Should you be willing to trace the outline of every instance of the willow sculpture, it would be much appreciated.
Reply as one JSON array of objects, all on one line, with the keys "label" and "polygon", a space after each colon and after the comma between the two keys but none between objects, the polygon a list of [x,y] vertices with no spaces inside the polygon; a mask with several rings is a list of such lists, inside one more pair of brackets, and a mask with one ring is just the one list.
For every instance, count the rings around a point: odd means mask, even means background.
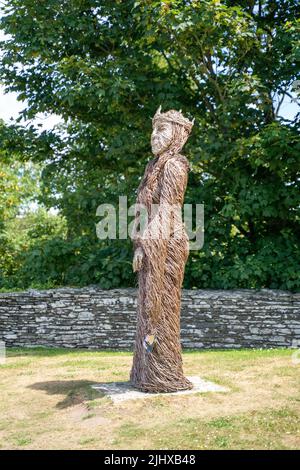
[{"label": "willow sculpture", "polygon": [[[138,188],[136,207],[144,206],[148,219],[147,225],[133,236],[134,249],[133,270],[138,274],[138,296],[137,327],[133,362],[130,379],[134,387],[146,392],[172,392],[192,388],[192,383],[183,375],[180,336],[180,324],[181,290],[185,266],[189,252],[189,240],[182,221],[181,212],[188,177],[189,165],[187,158],[179,153],[188,138],[194,124],[174,109],[162,114],[160,106],[152,119],[153,129],[151,140],[152,151],[155,157],[147,164],[144,176]],[[135,210],[135,227],[141,224],[141,210]]]}]

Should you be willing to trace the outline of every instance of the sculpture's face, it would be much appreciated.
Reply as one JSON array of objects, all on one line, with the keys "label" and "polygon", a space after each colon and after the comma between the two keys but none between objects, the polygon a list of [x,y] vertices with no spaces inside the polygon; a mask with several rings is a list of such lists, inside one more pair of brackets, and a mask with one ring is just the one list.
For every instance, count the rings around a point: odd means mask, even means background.
[{"label": "sculpture's face", "polygon": [[154,122],[151,138],[151,146],[153,154],[157,156],[166,150],[170,145],[173,139],[173,127],[171,122],[160,120]]}]

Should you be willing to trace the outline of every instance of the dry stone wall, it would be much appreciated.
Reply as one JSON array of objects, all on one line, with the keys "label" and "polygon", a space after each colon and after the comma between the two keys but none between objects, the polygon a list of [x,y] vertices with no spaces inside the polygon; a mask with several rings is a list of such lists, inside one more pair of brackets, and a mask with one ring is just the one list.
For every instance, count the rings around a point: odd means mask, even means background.
[{"label": "dry stone wall", "polygon": [[[0,341],[4,341],[7,346],[38,346],[101,349],[132,349],[134,344],[137,289],[124,289],[102,290],[94,286],[83,288],[65,288],[40,291],[31,290],[24,292],[0,294]],[[233,291],[213,290],[183,290],[182,297],[181,335],[183,347],[200,349],[221,348],[261,348],[290,347],[300,342],[300,293],[264,289],[262,290],[237,290]]]}]

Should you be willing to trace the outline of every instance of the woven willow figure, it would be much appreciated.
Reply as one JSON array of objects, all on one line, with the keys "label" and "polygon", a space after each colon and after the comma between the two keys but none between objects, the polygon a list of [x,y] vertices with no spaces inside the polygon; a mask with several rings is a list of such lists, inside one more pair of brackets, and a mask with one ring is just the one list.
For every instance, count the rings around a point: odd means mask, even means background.
[{"label": "woven willow figure", "polygon": [[[191,382],[183,376],[180,336],[180,322],[181,290],[186,262],[189,252],[189,241],[182,221],[181,212],[187,182],[189,167],[188,160],[180,152],[190,133],[194,122],[184,118],[180,111],[171,110],[162,114],[160,106],[152,120],[153,130],[151,137],[152,152],[156,156],[147,164],[144,176],[138,188],[137,203],[145,207],[148,220],[144,230],[137,231],[134,240],[134,249],[133,270],[138,272],[138,303],[136,339],[132,370],[130,376],[131,383],[137,388],[146,392],[170,392],[192,388]],[[136,210],[135,224],[141,226],[141,210]],[[153,210],[153,203],[157,210]]]}]

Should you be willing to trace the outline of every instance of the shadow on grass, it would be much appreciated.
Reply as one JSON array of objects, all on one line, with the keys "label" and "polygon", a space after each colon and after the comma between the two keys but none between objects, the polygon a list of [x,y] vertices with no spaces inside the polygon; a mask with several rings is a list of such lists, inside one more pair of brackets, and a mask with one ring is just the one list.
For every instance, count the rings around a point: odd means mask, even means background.
[{"label": "shadow on grass", "polygon": [[64,409],[76,405],[85,403],[93,400],[97,398],[101,398],[105,396],[105,394],[94,389],[90,386],[98,384],[95,382],[84,380],[74,380],[72,381],[54,381],[40,382],[33,384],[27,387],[33,390],[43,391],[50,395],[61,395],[66,394],[65,398],[57,403],[56,406],[57,409]]}]

